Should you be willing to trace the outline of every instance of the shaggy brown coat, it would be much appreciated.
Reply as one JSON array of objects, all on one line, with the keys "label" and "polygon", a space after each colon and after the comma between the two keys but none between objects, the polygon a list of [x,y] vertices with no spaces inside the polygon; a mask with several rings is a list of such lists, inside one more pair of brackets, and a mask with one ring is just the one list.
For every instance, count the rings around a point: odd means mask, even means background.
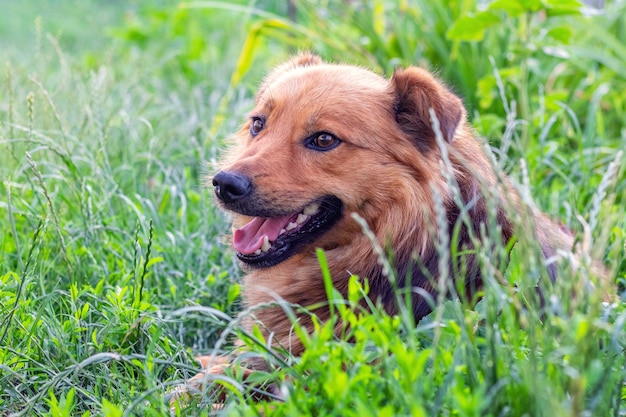
[{"label": "shaggy brown coat", "polygon": [[[245,306],[252,306],[280,299],[303,306],[325,303],[327,297],[315,249],[324,248],[335,288],[346,295],[348,278],[352,273],[369,280],[370,298],[381,303],[391,315],[397,311],[391,286],[378,261],[371,242],[350,214],[355,212],[365,220],[380,243],[392,249],[402,287],[407,276],[412,287],[420,287],[436,299],[439,258],[434,246],[437,233],[435,195],[439,195],[447,212],[448,231],[452,234],[463,207],[467,207],[471,228],[461,223],[457,239],[451,239],[458,248],[471,249],[474,245],[471,236],[480,237],[480,226],[487,223],[487,206],[483,190],[502,190],[497,217],[502,241],[507,244],[514,234],[507,214],[520,207],[519,198],[507,183],[497,177],[483,147],[472,133],[462,101],[428,71],[414,67],[397,70],[389,80],[360,67],[325,63],[316,55],[302,54],[273,70],[260,86],[251,115],[264,117],[263,129],[256,137],[250,134],[251,118],[234,137],[237,144],[222,164],[222,172],[235,172],[249,178],[254,188],[250,203],[269,213],[298,212],[310,202],[327,195],[336,196],[343,204],[343,216],[328,232],[286,260],[268,268],[247,268],[242,287]],[[298,356],[303,346],[292,332],[292,324],[279,307],[270,307],[254,312],[276,343]],[[536,226],[535,233],[546,258],[551,257],[556,247],[571,248],[572,238],[568,232],[537,212],[534,216]],[[465,256],[450,261],[464,264],[465,275],[460,277],[469,296],[482,286],[479,266],[471,251]],[[303,146],[303,140],[316,132],[330,132],[341,141],[337,147],[327,152],[314,151]],[[433,308],[423,296],[414,296],[413,311],[417,321]],[[458,184],[463,204],[457,204],[445,175],[446,169]],[[244,226],[253,218],[234,212],[234,229]],[[430,109],[434,112],[440,126],[441,144],[436,140]],[[314,312],[322,320],[329,317],[329,309],[321,308]],[[443,161],[442,145],[449,160],[448,169]],[[303,316],[300,323],[309,326],[310,322]]]}]

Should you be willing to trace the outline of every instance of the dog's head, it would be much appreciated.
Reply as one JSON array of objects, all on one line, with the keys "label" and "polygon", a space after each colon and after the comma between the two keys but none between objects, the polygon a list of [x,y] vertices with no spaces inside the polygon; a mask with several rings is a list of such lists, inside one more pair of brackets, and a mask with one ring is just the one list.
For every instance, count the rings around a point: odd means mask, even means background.
[{"label": "dog's head", "polygon": [[[215,193],[221,205],[236,214],[233,243],[240,260],[252,267],[269,267],[313,246],[329,250],[349,243],[360,230],[347,214],[356,211],[372,225],[380,221],[378,217],[407,215],[407,203],[419,214],[419,206],[429,206],[430,182],[444,181],[436,176],[439,147],[435,137],[440,133],[444,142],[452,142],[459,127],[464,122],[465,112],[461,101],[427,71],[414,67],[396,71],[390,81],[360,67],[323,63],[319,57],[303,53],[273,70],[259,88],[255,106],[246,122],[234,138],[237,144],[221,171],[212,178]],[[440,129],[433,129],[430,108],[434,112]],[[386,224],[406,223],[405,219],[388,218]]]}]

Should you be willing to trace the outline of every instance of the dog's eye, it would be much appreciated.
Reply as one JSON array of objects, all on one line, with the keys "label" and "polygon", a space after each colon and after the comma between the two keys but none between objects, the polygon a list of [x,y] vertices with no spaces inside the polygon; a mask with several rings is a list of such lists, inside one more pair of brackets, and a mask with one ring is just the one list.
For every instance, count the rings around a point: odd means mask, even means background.
[{"label": "dog's eye", "polygon": [[307,144],[308,147],[315,150],[324,151],[332,149],[339,144],[339,139],[329,133],[323,132],[317,134],[313,136]]},{"label": "dog's eye", "polygon": [[250,127],[250,132],[253,137],[257,135],[263,130],[264,126],[264,120],[261,118],[257,117],[253,117],[252,120]]}]

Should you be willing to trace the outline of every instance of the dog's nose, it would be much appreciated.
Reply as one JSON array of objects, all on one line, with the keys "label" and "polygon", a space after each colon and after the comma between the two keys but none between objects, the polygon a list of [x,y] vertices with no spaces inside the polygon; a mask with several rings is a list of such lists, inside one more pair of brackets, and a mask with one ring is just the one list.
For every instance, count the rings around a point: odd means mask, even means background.
[{"label": "dog's nose", "polygon": [[216,196],[225,203],[232,203],[249,195],[252,190],[252,183],[248,177],[239,173],[227,172],[221,171],[214,176],[212,182]]}]

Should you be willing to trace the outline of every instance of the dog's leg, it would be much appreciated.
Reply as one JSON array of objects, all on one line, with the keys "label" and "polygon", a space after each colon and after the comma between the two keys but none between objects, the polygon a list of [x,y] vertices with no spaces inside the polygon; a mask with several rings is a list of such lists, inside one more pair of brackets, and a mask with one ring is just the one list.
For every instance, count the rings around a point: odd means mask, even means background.
[{"label": "dog's leg", "polygon": [[[171,393],[170,402],[170,406],[172,410],[177,406],[183,408],[188,405],[192,396],[202,393],[206,389],[208,380],[210,382],[210,376],[224,375],[226,369],[231,365],[228,356],[205,355],[196,357],[196,359],[201,365],[202,371],[197,374],[186,382],[185,385],[178,387]],[[224,390],[214,384],[207,393],[215,396],[215,403],[211,406],[215,409],[220,409],[225,401],[226,397]],[[252,372],[244,369],[244,379]]]},{"label": "dog's leg", "polygon": [[[236,366],[241,372],[241,378],[244,384],[254,371],[269,371],[269,367],[266,361],[259,358],[248,358],[240,364],[232,364],[232,357],[224,356],[205,355],[196,357],[203,370],[187,381],[185,385],[177,388],[172,394],[170,400],[170,406],[173,411],[176,406],[181,407],[186,407],[189,403],[192,396],[201,394],[207,394],[213,396],[213,401],[212,408],[216,410],[221,409],[226,401],[227,391],[218,384],[213,384],[209,386],[212,376],[216,376],[225,375],[227,369]],[[262,384],[262,391],[259,389],[251,394],[256,401],[278,400],[284,399],[275,383],[266,384]]]}]

